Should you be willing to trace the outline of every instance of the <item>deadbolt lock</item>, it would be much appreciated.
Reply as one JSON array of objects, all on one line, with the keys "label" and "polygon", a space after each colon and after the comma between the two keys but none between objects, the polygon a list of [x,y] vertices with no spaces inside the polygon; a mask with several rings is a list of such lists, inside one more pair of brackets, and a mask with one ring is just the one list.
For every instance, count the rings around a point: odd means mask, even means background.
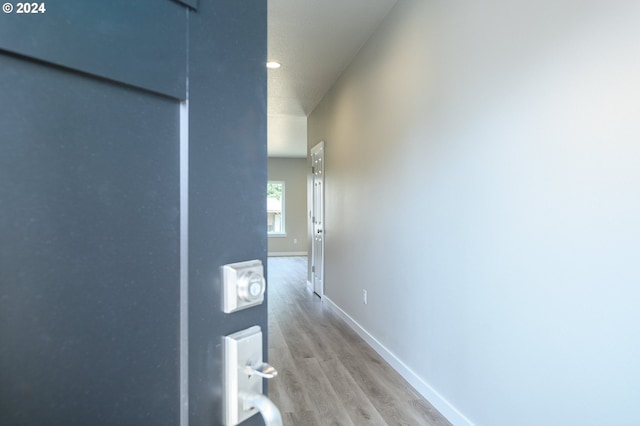
[{"label": "deadbolt lock", "polygon": [[265,280],[262,275],[254,272],[246,272],[241,275],[238,281],[237,289],[238,291],[238,297],[247,302],[251,302],[256,301],[263,297],[265,289]]},{"label": "deadbolt lock", "polygon": [[223,309],[225,313],[229,313],[261,304],[264,300],[264,296],[266,288],[266,282],[264,276],[264,269],[261,260],[248,261],[229,264],[223,266]]}]

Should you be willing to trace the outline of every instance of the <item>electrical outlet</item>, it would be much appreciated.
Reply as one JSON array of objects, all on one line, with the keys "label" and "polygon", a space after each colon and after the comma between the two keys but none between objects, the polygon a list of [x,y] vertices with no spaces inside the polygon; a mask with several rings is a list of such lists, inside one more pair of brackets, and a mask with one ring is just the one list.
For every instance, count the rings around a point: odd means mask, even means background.
[{"label": "electrical outlet", "polygon": [[363,288],[363,303],[366,305],[368,302],[368,294],[367,290],[364,290]]}]

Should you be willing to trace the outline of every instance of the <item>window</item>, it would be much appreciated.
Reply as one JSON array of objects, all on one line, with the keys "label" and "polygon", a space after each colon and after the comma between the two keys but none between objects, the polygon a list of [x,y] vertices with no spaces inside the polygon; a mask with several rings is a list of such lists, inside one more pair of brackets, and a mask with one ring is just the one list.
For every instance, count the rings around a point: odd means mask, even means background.
[{"label": "window", "polygon": [[269,181],[267,185],[267,217],[268,235],[285,235],[285,224],[284,217],[285,219],[284,211],[285,189],[284,182],[278,181]]}]

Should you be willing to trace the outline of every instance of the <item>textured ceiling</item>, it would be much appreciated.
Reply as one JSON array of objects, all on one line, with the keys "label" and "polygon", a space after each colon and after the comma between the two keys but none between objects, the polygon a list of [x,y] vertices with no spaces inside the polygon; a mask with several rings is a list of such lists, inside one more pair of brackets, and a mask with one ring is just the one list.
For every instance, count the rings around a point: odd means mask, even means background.
[{"label": "textured ceiling", "polygon": [[268,0],[268,59],[282,63],[282,68],[268,71],[268,135],[269,157],[306,157],[306,117],[318,103],[394,5],[397,0]]}]

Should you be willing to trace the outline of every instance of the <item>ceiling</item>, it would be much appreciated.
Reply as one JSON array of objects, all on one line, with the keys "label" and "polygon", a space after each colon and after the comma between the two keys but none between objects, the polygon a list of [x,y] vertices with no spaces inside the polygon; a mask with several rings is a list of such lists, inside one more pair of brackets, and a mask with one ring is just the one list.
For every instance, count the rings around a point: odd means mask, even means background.
[{"label": "ceiling", "polygon": [[362,46],[383,20],[397,0],[268,0],[268,60],[281,62],[281,69],[268,69],[268,152],[270,157],[306,157],[307,152],[306,129],[306,118],[348,65]]}]

